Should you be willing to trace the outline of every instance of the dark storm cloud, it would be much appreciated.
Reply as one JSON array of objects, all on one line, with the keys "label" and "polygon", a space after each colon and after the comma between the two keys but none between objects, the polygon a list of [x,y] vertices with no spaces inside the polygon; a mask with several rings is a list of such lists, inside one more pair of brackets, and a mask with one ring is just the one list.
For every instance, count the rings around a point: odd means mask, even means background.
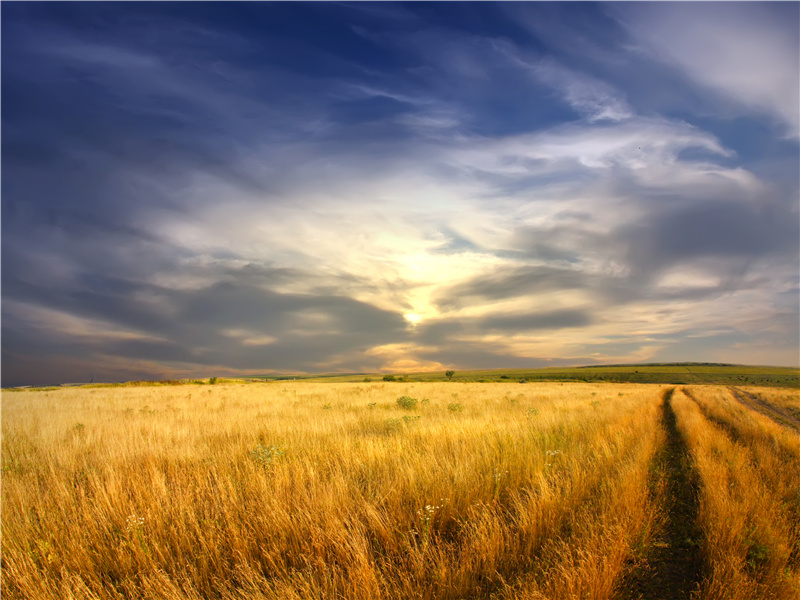
[{"label": "dark storm cloud", "polygon": [[[758,202],[730,199],[699,200],[693,203],[685,200],[648,205],[640,219],[604,235],[588,229],[585,223],[576,222],[569,226],[558,225],[548,228],[517,227],[512,240],[512,251],[505,252],[507,256],[538,261],[558,261],[566,267],[538,265],[501,268],[440,291],[435,304],[443,311],[556,291],[579,290],[589,295],[597,308],[648,300],[707,300],[730,292],[751,289],[769,283],[769,275],[750,272],[752,262],[772,257],[778,264],[798,264],[796,250],[800,244],[799,224],[797,206],[785,195],[770,200],[767,196]],[[657,285],[662,272],[680,265],[697,265],[709,270],[719,278],[718,284],[699,287],[663,287]],[[611,257],[624,269],[612,274],[586,268],[585,258],[594,256]]]},{"label": "dark storm cloud", "polygon": [[574,364],[574,360],[564,360],[510,355],[507,347],[483,343],[468,343],[461,342],[452,344],[445,344],[434,350],[422,350],[417,354],[421,358],[445,364],[455,364],[464,369],[524,368],[534,368]]},{"label": "dark storm cloud", "polygon": [[259,280],[274,284],[291,279],[293,274],[285,269],[262,269],[227,270],[222,281],[195,289],[176,289],[94,273],[85,273],[66,287],[55,289],[48,285],[9,275],[4,283],[10,300],[33,302],[37,299],[39,306],[87,318],[103,319],[109,323],[156,335],[161,335],[187,342],[200,341],[224,328],[244,327],[260,333],[283,334],[302,325],[304,312],[319,314],[324,317],[324,324],[336,333],[349,332],[356,336],[369,336],[373,331],[379,338],[388,332],[397,333],[405,327],[401,315],[379,309],[346,297],[280,293],[258,286]]},{"label": "dark storm cloud", "polygon": [[562,211],[559,215],[560,223],[544,226],[517,226],[512,232],[509,256],[519,259],[532,261],[560,263],[561,266],[568,265],[575,267],[585,255],[586,250],[603,249],[607,252],[618,250],[614,239],[592,228],[596,217],[584,211]]},{"label": "dark storm cloud", "polygon": [[499,269],[490,274],[478,276],[443,291],[436,300],[436,304],[442,311],[487,301],[499,300],[540,293],[554,290],[573,289],[585,287],[586,276],[578,271],[546,266],[523,266]]},{"label": "dark storm cloud", "polygon": [[504,316],[496,316],[485,318],[479,321],[481,329],[494,330],[500,330],[508,332],[522,331],[551,330],[586,326],[593,322],[592,315],[584,311],[574,310],[559,310],[536,314],[520,314]]},{"label": "dark storm cloud", "polygon": [[715,258],[726,260],[735,265],[743,261],[748,262],[772,255],[790,259],[797,250],[800,241],[797,206],[787,205],[756,206],[742,202],[718,200],[697,205],[657,211],[635,225],[623,228],[617,235],[628,241],[628,261],[635,270],[644,274],[652,274],[672,265],[692,262],[698,259]]},{"label": "dark storm cloud", "polygon": [[[402,316],[347,297],[278,293],[255,285],[260,280],[271,279],[268,270],[262,268],[259,275],[245,269],[236,273],[229,271],[224,281],[193,290],[174,289],[111,277],[88,275],[74,282],[71,288],[56,290],[9,275],[7,299],[101,323],[111,332],[118,330],[129,332],[124,340],[97,332],[88,336],[65,335],[45,327],[20,327],[19,318],[3,319],[4,348],[15,348],[7,357],[22,361],[24,356],[68,350],[73,357],[95,358],[99,364],[110,358],[153,361],[191,366],[234,364],[240,369],[314,370],[337,354],[365,351],[374,346],[406,339],[406,324]],[[284,280],[292,275],[285,270],[275,270],[276,280]],[[40,377],[47,381],[46,368]],[[5,384],[14,384],[13,376]]]},{"label": "dark storm cloud", "polygon": [[[320,335],[325,335],[327,331],[334,335],[350,336],[354,339],[375,337],[374,341],[381,341],[388,334],[395,335],[404,330],[404,321],[399,314],[382,310],[349,298],[332,296],[287,294],[276,293],[254,286],[248,280],[217,283],[196,292],[171,292],[180,305],[176,312],[179,322],[188,327],[209,326],[215,328],[248,327],[265,334],[283,335],[299,329],[311,335],[316,329]],[[313,322],[316,315],[321,317],[320,322]]]},{"label": "dark storm cloud", "polygon": [[592,324],[594,320],[592,313],[582,310],[566,309],[561,310],[494,315],[485,317],[444,318],[431,323],[423,323],[417,326],[412,335],[412,339],[424,346],[435,346],[440,350],[447,347],[451,352],[461,344],[465,335],[471,336],[489,334],[502,333],[507,335],[554,331],[558,330],[584,327]]}]

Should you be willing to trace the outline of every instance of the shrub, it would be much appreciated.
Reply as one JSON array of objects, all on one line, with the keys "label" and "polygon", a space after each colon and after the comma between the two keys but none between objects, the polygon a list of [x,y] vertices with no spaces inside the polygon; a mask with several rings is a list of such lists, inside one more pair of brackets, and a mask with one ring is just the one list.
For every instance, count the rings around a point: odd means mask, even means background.
[{"label": "shrub", "polygon": [[748,569],[752,571],[757,571],[764,568],[770,560],[772,554],[771,549],[768,545],[758,542],[754,542],[747,551],[746,560]]},{"label": "shrub", "polygon": [[462,412],[464,408],[460,403],[450,403],[448,406],[448,410],[452,411],[453,412]]},{"label": "shrub", "polygon": [[397,431],[402,428],[403,424],[402,419],[398,418],[391,418],[393,419],[388,419],[384,421],[384,430],[387,432],[393,432]]},{"label": "shrub", "polygon": [[397,399],[397,403],[401,408],[409,410],[415,408],[418,402],[417,399],[413,398],[409,396],[402,396]]},{"label": "shrub", "polygon": [[251,453],[255,460],[262,466],[266,468],[282,456],[284,455],[285,451],[277,445],[273,445],[267,446],[260,443]]},{"label": "shrub", "polygon": [[449,370],[445,372],[446,377],[450,380],[452,380],[453,375],[454,377],[455,371],[453,370]]},{"label": "shrub", "polygon": [[217,383],[218,379],[217,377],[211,377],[209,380],[209,384],[213,384],[212,385]]},{"label": "shrub", "polygon": [[383,377],[383,381],[394,381],[396,380],[394,375],[384,375]]}]

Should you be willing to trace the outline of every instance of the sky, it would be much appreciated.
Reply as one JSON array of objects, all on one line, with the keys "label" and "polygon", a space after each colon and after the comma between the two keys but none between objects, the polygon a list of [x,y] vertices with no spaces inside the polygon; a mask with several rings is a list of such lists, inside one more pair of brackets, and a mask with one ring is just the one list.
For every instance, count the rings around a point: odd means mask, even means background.
[{"label": "sky", "polygon": [[799,350],[800,3],[518,3],[2,2],[2,385],[293,373],[384,372],[686,361],[799,366]]}]

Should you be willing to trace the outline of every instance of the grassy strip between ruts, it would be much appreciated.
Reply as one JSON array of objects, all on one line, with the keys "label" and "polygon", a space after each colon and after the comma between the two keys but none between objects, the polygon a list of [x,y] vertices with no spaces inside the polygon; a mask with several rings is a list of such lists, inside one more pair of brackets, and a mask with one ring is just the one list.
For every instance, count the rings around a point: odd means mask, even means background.
[{"label": "grassy strip between ruts", "polygon": [[672,401],[680,431],[685,437],[701,482],[698,522],[703,532],[703,553],[708,574],[703,582],[699,599],[704,600],[794,600],[800,596],[800,476],[797,466],[800,462],[800,438],[793,432],[777,424],[767,417],[743,406],[725,389],[694,386],[674,392]]},{"label": "grassy strip between ruts", "polygon": [[699,477],[692,467],[685,441],[677,428],[675,413],[670,404],[675,387],[664,391],[661,423],[666,435],[665,441],[656,454],[651,472],[651,496],[654,503],[661,508],[662,514],[651,546],[647,548],[640,560],[633,562],[620,587],[617,600],[689,600],[699,588],[703,573],[699,545],[701,534],[697,521]]}]

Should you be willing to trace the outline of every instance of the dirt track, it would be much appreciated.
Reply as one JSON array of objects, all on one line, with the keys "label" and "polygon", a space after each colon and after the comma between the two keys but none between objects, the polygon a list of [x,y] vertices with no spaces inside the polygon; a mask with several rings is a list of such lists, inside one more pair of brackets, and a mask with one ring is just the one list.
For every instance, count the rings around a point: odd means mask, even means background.
[{"label": "dirt track", "polygon": [[[670,403],[675,388],[665,391],[662,406],[662,424],[666,431],[667,438],[656,459],[655,472],[665,489],[665,520],[663,530],[651,548],[646,560],[625,579],[615,600],[688,600],[697,589],[703,574],[699,546],[701,534],[696,525],[699,484],[684,440],[677,427],[676,418]],[[659,487],[658,481],[654,481],[655,487]]]},{"label": "dirt track", "polygon": [[746,406],[768,417],[777,423],[786,427],[790,427],[796,431],[800,431],[800,420],[791,414],[777,406],[775,406],[750,393],[730,385],[729,389],[734,397],[740,402]]}]

